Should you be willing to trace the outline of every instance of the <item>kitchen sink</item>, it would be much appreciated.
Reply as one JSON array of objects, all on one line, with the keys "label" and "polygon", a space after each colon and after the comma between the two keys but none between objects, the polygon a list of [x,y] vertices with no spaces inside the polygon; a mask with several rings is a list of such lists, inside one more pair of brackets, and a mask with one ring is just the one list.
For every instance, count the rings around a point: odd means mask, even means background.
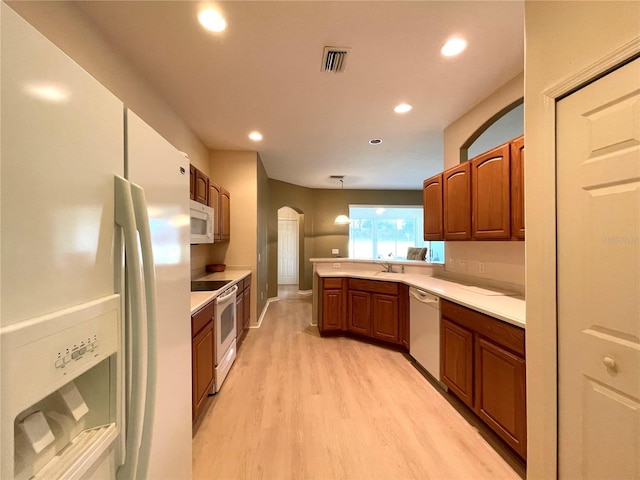
[{"label": "kitchen sink", "polygon": [[202,280],[198,281],[191,281],[191,291],[213,291],[218,290],[222,288],[231,282],[231,280]]}]

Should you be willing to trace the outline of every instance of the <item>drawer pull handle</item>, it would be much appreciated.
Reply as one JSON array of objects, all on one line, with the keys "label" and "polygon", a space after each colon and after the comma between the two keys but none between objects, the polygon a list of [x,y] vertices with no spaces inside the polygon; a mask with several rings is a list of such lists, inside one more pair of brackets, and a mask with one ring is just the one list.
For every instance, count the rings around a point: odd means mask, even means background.
[{"label": "drawer pull handle", "polygon": [[616,367],[616,363],[614,359],[610,357],[607,356],[603,358],[603,364],[609,369],[615,369]]}]

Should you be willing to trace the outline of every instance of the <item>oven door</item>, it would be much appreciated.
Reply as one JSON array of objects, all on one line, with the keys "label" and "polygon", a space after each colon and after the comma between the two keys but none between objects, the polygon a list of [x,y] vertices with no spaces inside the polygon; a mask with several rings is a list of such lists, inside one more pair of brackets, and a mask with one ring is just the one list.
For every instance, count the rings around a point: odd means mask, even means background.
[{"label": "oven door", "polygon": [[215,299],[216,304],[215,323],[216,351],[216,366],[220,363],[236,338],[236,293],[238,289],[237,284],[232,287]]}]

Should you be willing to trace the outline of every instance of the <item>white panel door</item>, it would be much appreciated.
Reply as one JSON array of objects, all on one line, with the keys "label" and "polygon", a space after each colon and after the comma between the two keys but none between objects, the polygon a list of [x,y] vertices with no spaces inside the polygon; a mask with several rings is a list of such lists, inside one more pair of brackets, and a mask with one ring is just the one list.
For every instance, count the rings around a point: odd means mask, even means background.
[{"label": "white panel door", "polygon": [[557,103],[557,223],[558,315],[559,475],[561,479],[640,479],[640,60],[636,60],[574,93]]},{"label": "white panel door", "polygon": [[298,261],[298,221],[289,219],[278,219],[278,284],[285,285],[298,285],[298,271],[297,267]]}]

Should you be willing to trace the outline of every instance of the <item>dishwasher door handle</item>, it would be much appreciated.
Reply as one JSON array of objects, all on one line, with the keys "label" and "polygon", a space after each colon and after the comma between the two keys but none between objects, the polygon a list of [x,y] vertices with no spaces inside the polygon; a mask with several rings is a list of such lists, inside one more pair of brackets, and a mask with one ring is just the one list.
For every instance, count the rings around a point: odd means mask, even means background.
[{"label": "dishwasher door handle", "polygon": [[439,298],[427,292],[423,291],[419,289],[412,288],[410,291],[410,295],[421,303],[439,305]]}]

